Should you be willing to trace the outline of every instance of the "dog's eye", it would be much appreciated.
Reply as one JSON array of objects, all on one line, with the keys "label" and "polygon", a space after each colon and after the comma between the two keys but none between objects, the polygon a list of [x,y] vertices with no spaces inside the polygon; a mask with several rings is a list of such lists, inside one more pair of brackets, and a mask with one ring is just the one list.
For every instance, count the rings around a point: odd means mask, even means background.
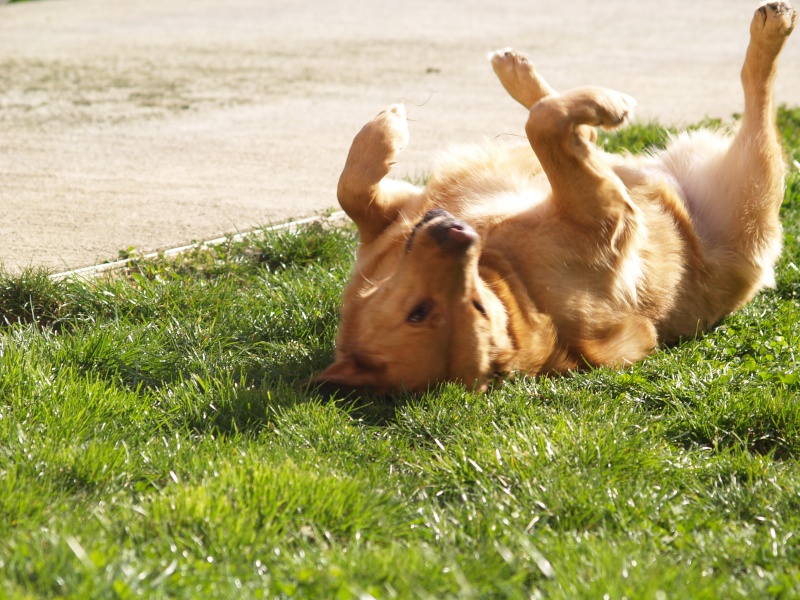
[{"label": "dog's eye", "polygon": [[429,299],[416,305],[407,317],[407,322],[412,323],[421,323],[427,318],[433,308],[433,304]]},{"label": "dog's eye", "polygon": [[477,300],[473,300],[472,302],[473,306],[482,316],[486,317],[487,315],[486,311],[482,304],[478,301]]}]

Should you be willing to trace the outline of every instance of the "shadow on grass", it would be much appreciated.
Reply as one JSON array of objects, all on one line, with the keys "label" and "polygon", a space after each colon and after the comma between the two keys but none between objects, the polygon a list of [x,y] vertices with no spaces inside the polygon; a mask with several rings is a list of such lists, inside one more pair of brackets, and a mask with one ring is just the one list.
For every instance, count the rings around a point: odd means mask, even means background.
[{"label": "shadow on grass", "polygon": [[186,412],[181,420],[184,426],[200,434],[211,433],[218,436],[245,435],[257,435],[263,431],[272,429],[275,419],[284,412],[305,405],[329,404],[340,411],[353,421],[368,427],[387,427],[396,421],[397,409],[405,404],[412,396],[378,396],[360,393],[325,392],[303,381],[267,380],[248,389],[236,389],[225,398],[224,402],[201,402]]}]

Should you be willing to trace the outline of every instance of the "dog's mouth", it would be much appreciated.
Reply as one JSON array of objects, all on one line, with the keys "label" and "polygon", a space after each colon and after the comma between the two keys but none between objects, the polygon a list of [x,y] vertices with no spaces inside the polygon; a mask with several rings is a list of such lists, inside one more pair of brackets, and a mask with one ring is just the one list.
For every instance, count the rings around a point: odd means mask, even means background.
[{"label": "dog's mouth", "polygon": [[459,253],[464,252],[479,240],[479,236],[475,229],[465,222],[455,218],[451,213],[440,209],[430,211],[416,224],[406,245],[406,251],[409,252],[413,246],[418,235],[422,232],[430,236],[444,251]]}]

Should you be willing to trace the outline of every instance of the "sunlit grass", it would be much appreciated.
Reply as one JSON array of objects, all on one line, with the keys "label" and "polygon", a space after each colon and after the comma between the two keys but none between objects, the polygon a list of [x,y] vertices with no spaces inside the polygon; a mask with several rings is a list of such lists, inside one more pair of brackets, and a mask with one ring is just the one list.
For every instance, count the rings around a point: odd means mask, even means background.
[{"label": "sunlit grass", "polygon": [[[331,359],[340,291],[349,274],[356,237],[351,229],[307,226],[296,235],[276,231],[170,259],[133,263],[131,269],[97,281],[54,281],[41,271],[0,275],[0,597],[132,598],[183,597],[443,598],[447,597],[662,598],[797,597],[800,593],[800,402],[800,171],[789,175],[783,213],[786,249],[779,263],[777,285],[703,338],[661,351],[624,372],[602,369],[561,377],[514,381],[483,395],[449,384],[418,397],[326,399],[307,389],[302,382]],[[606,147],[638,149],[664,143],[664,128],[636,125],[607,139]],[[789,157],[799,155],[800,111],[780,111]]]}]

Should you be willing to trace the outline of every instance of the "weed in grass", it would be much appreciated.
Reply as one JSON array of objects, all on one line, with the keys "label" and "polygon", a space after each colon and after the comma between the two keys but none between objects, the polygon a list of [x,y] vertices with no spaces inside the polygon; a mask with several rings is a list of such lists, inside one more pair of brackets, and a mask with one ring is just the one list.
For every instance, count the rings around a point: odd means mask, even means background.
[{"label": "weed in grass", "polygon": [[63,287],[51,280],[48,273],[44,270],[32,268],[27,268],[17,275],[12,275],[4,271],[0,271],[0,325],[10,325],[14,323],[31,323],[52,324],[58,321],[63,305]]},{"label": "weed in grass", "polygon": [[[301,383],[332,355],[340,291],[352,266],[355,236],[351,228],[302,227],[296,234],[271,232],[170,258],[134,261],[125,271],[94,281],[51,281],[43,271],[0,274],[0,597],[283,597],[692,598],[800,596],[800,408],[798,404],[800,327],[800,170],[789,174],[784,205],[785,250],[777,269],[777,286],[702,337],[670,347],[623,371],[596,369],[560,377],[517,379],[484,394],[445,384],[420,396],[323,398]],[[605,137],[606,148],[635,150],[663,144],[669,130],[648,124]],[[798,156],[800,110],[780,108],[779,120],[789,158]]]}]

